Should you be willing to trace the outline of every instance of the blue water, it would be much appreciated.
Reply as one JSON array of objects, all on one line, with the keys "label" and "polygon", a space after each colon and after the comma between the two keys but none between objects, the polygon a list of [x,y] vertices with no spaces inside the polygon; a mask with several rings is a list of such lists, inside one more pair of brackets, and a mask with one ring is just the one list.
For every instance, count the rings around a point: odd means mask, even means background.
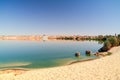
[{"label": "blue water", "polygon": [[[91,50],[93,53],[97,51],[102,45],[103,44],[98,44],[98,42],[94,41],[28,41],[10,40],[1,40],[0,43],[0,68],[41,68],[52,67],[64,65],[71,61],[79,59],[80,60],[89,58],[93,58],[96,56],[86,56],[85,53],[86,50]],[[81,54],[79,58],[74,57],[74,53],[79,51]]]}]

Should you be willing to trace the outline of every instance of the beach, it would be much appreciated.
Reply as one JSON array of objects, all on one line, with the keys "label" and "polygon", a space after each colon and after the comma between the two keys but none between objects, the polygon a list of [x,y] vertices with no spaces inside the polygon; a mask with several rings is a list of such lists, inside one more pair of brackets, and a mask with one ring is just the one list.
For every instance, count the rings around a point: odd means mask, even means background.
[{"label": "beach", "polygon": [[103,57],[102,57],[98,59],[82,62],[80,62],[69,65],[58,67],[49,68],[41,69],[24,70],[18,70],[20,69],[2,71],[1,69],[0,74],[0,80],[120,80],[120,45],[119,47],[115,47],[108,51],[113,53],[112,54],[112,55],[107,56]]}]

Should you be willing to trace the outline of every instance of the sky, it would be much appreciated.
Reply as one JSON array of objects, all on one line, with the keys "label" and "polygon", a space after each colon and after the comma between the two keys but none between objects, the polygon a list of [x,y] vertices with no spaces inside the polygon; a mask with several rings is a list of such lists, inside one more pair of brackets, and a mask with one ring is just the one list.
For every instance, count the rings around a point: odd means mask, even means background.
[{"label": "sky", "polygon": [[119,34],[120,32],[120,0],[0,0],[0,35],[39,35],[37,34],[58,35],[62,34],[67,35],[98,35],[103,34],[101,35],[112,34]]}]

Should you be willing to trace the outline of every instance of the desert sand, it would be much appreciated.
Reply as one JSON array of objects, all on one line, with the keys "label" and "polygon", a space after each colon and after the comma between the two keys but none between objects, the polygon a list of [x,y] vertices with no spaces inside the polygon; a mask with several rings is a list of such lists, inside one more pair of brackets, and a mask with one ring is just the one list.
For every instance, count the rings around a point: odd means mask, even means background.
[{"label": "desert sand", "polygon": [[109,52],[113,52],[111,53],[113,54],[105,57],[102,57],[99,59],[89,61],[81,62],[70,65],[63,66],[59,67],[50,68],[40,69],[36,69],[28,70],[28,71],[16,69],[10,70],[1,70],[0,73],[0,80],[120,80],[120,47],[116,47],[112,48]]}]

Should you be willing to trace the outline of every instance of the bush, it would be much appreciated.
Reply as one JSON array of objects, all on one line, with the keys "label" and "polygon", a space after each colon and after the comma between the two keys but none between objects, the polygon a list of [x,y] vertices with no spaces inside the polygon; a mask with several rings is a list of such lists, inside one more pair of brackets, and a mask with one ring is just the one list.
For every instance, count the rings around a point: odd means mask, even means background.
[{"label": "bush", "polygon": [[117,38],[116,37],[115,37],[108,38],[108,42],[109,40],[110,42],[112,46],[112,47],[120,45],[119,44],[119,42]]},{"label": "bush", "polygon": [[103,48],[104,47],[107,48],[109,50],[112,46],[112,45],[108,39],[104,44]]},{"label": "bush", "polygon": [[[117,36],[108,35],[110,36],[104,36],[105,37],[101,40],[104,41],[105,41],[103,47],[98,50],[100,52],[108,51],[111,47],[118,46],[120,45],[120,34]],[[99,36],[100,40],[102,37],[102,36]]]},{"label": "bush", "polygon": [[112,46],[109,40],[107,40],[106,42],[105,40],[103,47],[98,50],[100,52],[104,52],[109,50]]}]

